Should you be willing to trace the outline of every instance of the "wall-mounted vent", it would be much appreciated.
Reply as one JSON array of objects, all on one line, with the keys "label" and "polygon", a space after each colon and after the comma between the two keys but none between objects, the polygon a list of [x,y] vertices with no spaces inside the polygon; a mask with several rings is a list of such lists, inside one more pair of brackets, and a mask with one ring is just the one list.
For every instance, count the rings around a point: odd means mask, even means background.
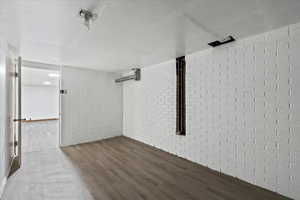
[{"label": "wall-mounted vent", "polygon": [[223,45],[231,42],[235,41],[235,38],[233,36],[229,36],[225,38],[224,39],[215,41],[208,43],[208,45],[212,46],[210,47],[215,47]]},{"label": "wall-mounted vent", "polygon": [[141,78],[141,70],[138,68],[134,68],[132,69],[134,73],[133,75],[125,76],[115,80],[116,83],[119,83],[130,80],[134,80],[139,81]]}]

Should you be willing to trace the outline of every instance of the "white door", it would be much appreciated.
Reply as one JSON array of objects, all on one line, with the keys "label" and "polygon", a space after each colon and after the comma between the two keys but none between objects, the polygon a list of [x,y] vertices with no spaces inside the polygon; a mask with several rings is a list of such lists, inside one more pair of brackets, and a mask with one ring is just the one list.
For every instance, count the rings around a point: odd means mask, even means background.
[{"label": "white door", "polygon": [[11,57],[7,57],[8,81],[7,79],[8,103],[8,116],[9,114],[8,120],[9,120],[8,124],[9,142],[8,140],[9,148],[9,156],[10,170],[9,174],[11,175],[19,169],[21,165],[21,125],[22,121],[21,116],[21,58],[15,59]]}]

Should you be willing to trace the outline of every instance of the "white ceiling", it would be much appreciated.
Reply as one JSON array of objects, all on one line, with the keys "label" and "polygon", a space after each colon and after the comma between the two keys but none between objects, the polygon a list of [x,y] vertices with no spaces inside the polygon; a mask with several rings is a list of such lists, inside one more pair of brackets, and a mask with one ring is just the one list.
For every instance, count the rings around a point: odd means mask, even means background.
[{"label": "white ceiling", "polygon": [[[112,71],[130,68],[137,66],[143,67],[148,65],[157,63],[203,49],[208,48],[207,43],[231,34],[237,38],[241,38],[263,32],[300,21],[300,0],[295,0],[16,0],[16,4],[19,22],[21,54],[25,59],[46,63],[60,64]],[[90,31],[87,31],[77,14],[80,8],[87,8],[98,2],[106,6],[103,13],[92,26]]]},{"label": "white ceiling", "polygon": [[[49,74],[59,74],[58,71],[48,70],[44,69],[32,68],[26,67],[22,67],[22,85],[27,86],[38,86],[57,87],[59,84],[59,78],[57,77],[49,77]],[[45,85],[44,82],[50,82],[50,84],[49,85]]]}]

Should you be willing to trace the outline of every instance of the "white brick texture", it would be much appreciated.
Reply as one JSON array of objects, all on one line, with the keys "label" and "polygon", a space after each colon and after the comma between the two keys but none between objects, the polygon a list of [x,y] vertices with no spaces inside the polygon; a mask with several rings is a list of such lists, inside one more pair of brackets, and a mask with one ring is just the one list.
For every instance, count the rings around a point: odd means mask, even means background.
[{"label": "white brick texture", "polygon": [[187,83],[186,87],[187,113],[187,136],[179,136],[175,134],[176,116],[176,107],[175,60],[142,69],[142,81],[124,83],[123,94],[124,99],[123,126],[124,135],[143,142],[211,168],[293,198],[300,199],[300,24],[296,24],[256,36],[244,39],[223,47],[202,51],[186,56],[187,64]]}]

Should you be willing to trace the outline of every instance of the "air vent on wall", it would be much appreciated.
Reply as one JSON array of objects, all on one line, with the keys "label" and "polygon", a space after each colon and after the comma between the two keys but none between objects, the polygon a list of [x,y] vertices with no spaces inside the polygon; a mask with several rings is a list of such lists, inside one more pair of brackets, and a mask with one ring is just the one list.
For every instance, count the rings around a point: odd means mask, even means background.
[{"label": "air vent on wall", "polygon": [[207,44],[211,46],[214,47],[220,46],[234,41],[236,40],[232,37],[234,36],[229,36],[225,38],[224,39],[215,41],[214,41]]},{"label": "air vent on wall", "polygon": [[141,70],[138,68],[134,68],[132,69],[133,75],[125,76],[115,80],[116,83],[120,83],[125,81],[132,80],[138,81],[141,80]]}]

